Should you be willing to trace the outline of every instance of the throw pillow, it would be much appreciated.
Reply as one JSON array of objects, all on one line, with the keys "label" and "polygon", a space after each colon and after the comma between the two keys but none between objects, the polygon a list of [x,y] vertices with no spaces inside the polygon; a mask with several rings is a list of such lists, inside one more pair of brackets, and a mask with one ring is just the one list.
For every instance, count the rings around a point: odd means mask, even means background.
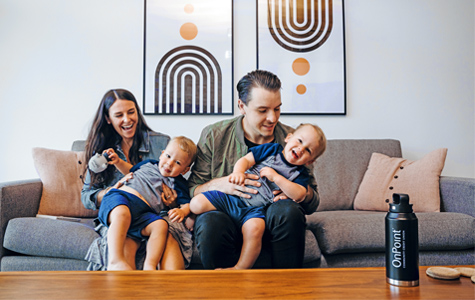
[{"label": "throw pillow", "polygon": [[35,167],[43,184],[43,189],[38,214],[73,217],[97,217],[97,211],[86,209],[81,202],[81,191],[83,184],[81,177],[86,166],[84,159],[84,152],[64,151],[41,148],[33,148],[32,153]]},{"label": "throw pillow", "polygon": [[401,193],[408,194],[410,202],[413,206],[414,212],[440,212],[440,198],[439,183],[440,175],[444,166],[447,152],[447,148],[441,148],[426,155],[421,159],[417,161],[412,161],[401,158],[394,158],[378,153],[373,153],[370,160],[367,170],[359,187],[354,203],[354,210],[388,211],[392,199],[393,193]]}]

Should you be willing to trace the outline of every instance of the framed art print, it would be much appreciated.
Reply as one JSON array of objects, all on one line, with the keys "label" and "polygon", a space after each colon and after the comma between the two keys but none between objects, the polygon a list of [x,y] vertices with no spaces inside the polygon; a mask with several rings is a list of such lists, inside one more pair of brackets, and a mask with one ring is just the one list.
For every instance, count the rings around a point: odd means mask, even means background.
[{"label": "framed art print", "polygon": [[143,108],[144,114],[151,115],[200,115],[233,114],[233,4],[232,0],[204,0],[200,1],[184,0],[145,0],[144,33],[144,103]]},{"label": "framed art print", "polygon": [[321,114],[346,115],[345,64],[344,5],[343,0],[257,0],[257,68],[270,71],[276,74],[282,80],[282,102],[281,113],[291,115],[308,114],[317,115]]}]

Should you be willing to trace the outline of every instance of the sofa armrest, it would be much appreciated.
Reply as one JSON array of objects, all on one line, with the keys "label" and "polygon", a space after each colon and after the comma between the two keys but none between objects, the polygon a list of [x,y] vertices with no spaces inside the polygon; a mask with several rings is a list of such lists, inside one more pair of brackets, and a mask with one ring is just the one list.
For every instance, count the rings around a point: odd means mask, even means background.
[{"label": "sofa armrest", "polygon": [[475,178],[466,178],[456,177],[440,176],[441,211],[448,212],[453,212],[464,213],[475,217]]},{"label": "sofa armrest", "polygon": [[1,244],[0,251],[0,260],[8,250],[3,248],[4,235],[9,220],[14,218],[23,217],[35,217],[38,211],[43,187],[42,183],[40,179],[36,179],[32,180],[25,180],[0,183],[0,240]]}]

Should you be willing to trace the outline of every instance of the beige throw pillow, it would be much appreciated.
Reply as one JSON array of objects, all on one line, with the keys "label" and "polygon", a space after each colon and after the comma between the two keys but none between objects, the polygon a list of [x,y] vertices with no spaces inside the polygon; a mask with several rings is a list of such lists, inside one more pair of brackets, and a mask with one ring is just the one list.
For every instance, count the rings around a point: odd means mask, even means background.
[{"label": "beige throw pillow", "polygon": [[81,191],[83,184],[81,177],[86,166],[84,159],[84,152],[64,151],[41,148],[33,148],[32,153],[35,167],[43,184],[43,189],[38,214],[73,217],[97,217],[97,211],[86,209],[81,202]]},{"label": "beige throw pillow", "polygon": [[394,158],[378,153],[373,153],[366,172],[361,183],[354,202],[354,210],[388,211],[392,198],[393,193],[399,193],[408,194],[410,201],[413,205],[414,212],[440,212],[440,198],[439,183],[440,175],[444,166],[447,152],[447,148],[441,148],[426,155],[421,159],[417,161],[412,161],[401,158]]}]

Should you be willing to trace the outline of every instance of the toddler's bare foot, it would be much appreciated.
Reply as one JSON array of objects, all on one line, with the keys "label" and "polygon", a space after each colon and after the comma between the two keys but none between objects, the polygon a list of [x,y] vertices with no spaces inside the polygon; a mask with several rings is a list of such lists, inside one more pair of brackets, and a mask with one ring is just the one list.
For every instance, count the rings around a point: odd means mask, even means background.
[{"label": "toddler's bare foot", "polygon": [[124,261],[119,261],[121,262],[109,263],[108,268],[107,270],[114,271],[129,270],[133,270],[133,268],[128,264]]},{"label": "toddler's bare foot", "polygon": [[191,214],[186,218],[185,223],[186,228],[190,231],[193,231],[195,221],[196,217],[196,215],[195,214]]}]

